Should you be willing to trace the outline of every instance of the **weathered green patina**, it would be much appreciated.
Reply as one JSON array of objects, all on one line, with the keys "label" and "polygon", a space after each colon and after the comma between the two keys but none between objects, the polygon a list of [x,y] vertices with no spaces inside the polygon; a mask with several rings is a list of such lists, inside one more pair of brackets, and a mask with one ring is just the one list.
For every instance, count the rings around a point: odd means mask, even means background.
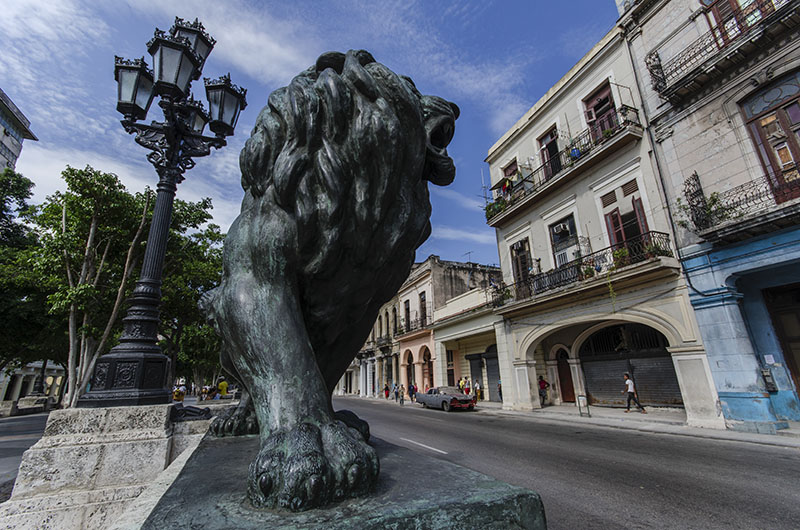
[{"label": "weathered green patina", "polygon": [[[359,424],[358,418],[335,417],[330,398],[333,389],[367,337],[381,305],[391,298],[411,271],[416,249],[430,234],[428,182],[447,186],[455,176],[454,163],[447,153],[459,107],[439,97],[421,95],[409,78],[397,75],[364,50],[344,53],[330,52],[318,57],[316,64],[294,78],[288,86],[272,92],[240,157],[245,194],[240,215],[231,226],[224,244],[224,271],[221,285],[203,301],[204,308],[223,339],[222,364],[246,389],[255,411],[262,448],[249,468],[248,495],[254,506],[300,511],[369,492],[376,483],[380,465],[375,451],[351,425]],[[215,425],[217,433],[243,433],[256,426],[244,406]]]}]

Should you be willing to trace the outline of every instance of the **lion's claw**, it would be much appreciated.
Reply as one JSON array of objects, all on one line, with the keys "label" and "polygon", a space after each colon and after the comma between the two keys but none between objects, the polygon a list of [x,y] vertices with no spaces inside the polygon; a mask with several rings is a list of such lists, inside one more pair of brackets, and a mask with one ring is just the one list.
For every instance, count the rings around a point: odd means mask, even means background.
[{"label": "lion's claw", "polygon": [[301,511],[321,506],[333,501],[363,494],[374,486],[378,472],[377,457],[373,449],[364,442],[359,434],[340,423],[335,422],[319,427],[307,423],[298,425],[291,430],[274,433],[267,439],[257,458],[250,466],[249,491],[251,501],[255,506]]}]

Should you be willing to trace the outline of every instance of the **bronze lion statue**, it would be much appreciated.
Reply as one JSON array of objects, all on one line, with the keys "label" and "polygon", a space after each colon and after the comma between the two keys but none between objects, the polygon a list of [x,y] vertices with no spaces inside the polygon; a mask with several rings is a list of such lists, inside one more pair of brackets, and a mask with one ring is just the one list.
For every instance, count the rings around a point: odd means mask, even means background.
[{"label": "bronze lion statue", "polygon": [[[219,429],[240,432],[256,427],[260,436],[261,450],[249,469],[248,494],[252,503],[260,507],[304,510],[368,492],[376,482],[380,466],[375,452],[362,435],[365,424],[351,414],[336,416],[331,403],[332,391],[368,336],[381,305],[390,299],[408,276],[418,248],[431,233],[428,182],[445,186],[453,181],[456,168],[445,150],[452,137],[459,107],[441,98],[421,95],[410,78],[395,74],[364,50],[329,53],[270,96],[240,156],[244,196],[241,209],[224,242],[224,268],[221,284],[202,301],[203,308],[222,338],[221,364],[250,394]],[[247,418],[247,406],[252,407],[255,418]]]}]

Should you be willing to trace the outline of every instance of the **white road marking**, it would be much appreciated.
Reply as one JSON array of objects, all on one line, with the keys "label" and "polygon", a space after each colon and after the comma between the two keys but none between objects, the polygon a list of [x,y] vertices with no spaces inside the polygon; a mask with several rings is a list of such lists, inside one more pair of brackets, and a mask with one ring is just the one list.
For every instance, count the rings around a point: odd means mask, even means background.
[{"label": "white road marking", "polygon": [[403,438],[399,438],[402,440],[422,447],[442,454],[449,454],[446,452],[441,450],[421,443],[409,439]]}]

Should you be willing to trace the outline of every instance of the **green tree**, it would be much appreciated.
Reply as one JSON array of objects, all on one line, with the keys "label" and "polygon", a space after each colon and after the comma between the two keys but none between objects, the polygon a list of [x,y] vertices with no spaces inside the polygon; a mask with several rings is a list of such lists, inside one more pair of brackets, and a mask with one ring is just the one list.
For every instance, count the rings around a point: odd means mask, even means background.
[{"label": "green tree", "polygon": [[[162,351],[171,358],[172,378],[178,375],[187,376],[186,367],[205,367],[207,363],[218,364],[219,344],[213,331],[205,322],[205,317],[199,312],[198,303],[202,295],[219,284],[222,270],[222,243],[224,236],[217,225],[211,224],[200,230],[202,225],[211,219],[211,202],[209,198],[196,203],[176,200],[173,220],[166,252],[162,288],[161,325],[160,330]],[[200,371],[192,374],[197,383]],[[196,230],[190,234],[186,233],[187,229]]]},{"label": "green tree", "polygon": [[25,214],[29,207],[27,201],[32,195],[33,181],[7,168],[0,175],[0,292],[4,294],[0,299],[0,321],[4,322],[0,330],[0,372],[4,369],[11,370],[35,361],[47,359],[63,364],[66,360],[66,321],[48,315],[47,295],[49,286],[46,279],[41,278],[33,271],[32,263],[39,244],[34,232],[20,220],[20,216]]},{"label": "green tree", "polygon": [[0,175],[0,247],[9,248],[7,247],[18,248],[26,246],[32,243],[30,229],[18,221],[18,216],[29,208],[27,201],[32,195],[33,182],[22,175],[6,167]]},{"label": "green tree", "polygon": [[26,216],[36,228],[41,244],[33,260],[34,270],[51,287],[48,301],[53,317],[66,319],[68,340],[67,355],[67,375],[69,384],[64,404],[73,407],[91,378],[95,362],[99,355],[107,350],[119,325],[119,313],[137,261],[142,253],[142,237],[149,220],[151,193],[130,194],[114,174],[101,172],[89,166],[81,170],[69,166],[61,173],[68,189],[64,192],[57,192]]}]

